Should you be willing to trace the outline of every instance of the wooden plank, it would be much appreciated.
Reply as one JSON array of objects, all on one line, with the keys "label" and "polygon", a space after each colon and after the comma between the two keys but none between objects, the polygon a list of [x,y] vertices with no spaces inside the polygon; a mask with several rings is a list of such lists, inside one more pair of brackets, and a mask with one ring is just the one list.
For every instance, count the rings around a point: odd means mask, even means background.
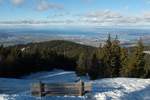
[{"label": "wooden plank", "polygon": [[70,90],[74,91],[73,90],[79,91],[81,89],[75,88],[70,89],[68,88],[69,89],[63,88],[52,88],[54,89],[49,88],[45,88],[45,91],[72,91]]},{"label": "wooden plank", "polygon": [[78,86],[78,84],[45,84],[45,86],[50,87],[60,87],[58,86],[63,87],[71,87]]},{"label": "wooden plank", "polygon": [[52,91],[48,91],[46,92],[45,90],[46,94],[45,93],[46,96],[49,95],[47,96],[56,95],[58,96],[59,94],[59,96],[64,95],[78,96],[79,96],[79,90],[75,90],[63,91],[65,90],[59,91],[61,90],[57,91],[53,90]]},{"label": "wooden plank", "polygon": [[62,94],[79,94],[79,91],[48,91],[43,93],[51,94],[55,93]]},{"label": "wooden plank", "polygon": [[61,92],[75,92],[73,91],[78,92],[81,90],[47,90],[43,92],[58,92],[56,91]]},{"label": "wooden plank", "polygon": [[44,85],[44,88],[78,88],[79,86],[80,85],[70,86],[62,86],[58,85],[57,87],[57,85],[53,86],[49,85]]},{"label": "wooden plank", "polygon": [[72,96],[79,96],[78,92],[77,94],[59,94],[55,93],[57,94],[54,93],[52,94],[47,94],[44,96],[65,96],[63,95]]},{"label": "wooden plank", "polygon": [[75,83],[74,82],[70,83],[44,83],[48,85],[50,84],[51,85],[57,85],[55,84],[60,85],[75,85],[81,83],[79,82]]},{"label": "wooden plank", "polygon": [[79,96],[82,96],[85,92],[86,91],[91,91],[91,84],[87,84],[87,83],[85,84],[81,81],[77,83],[58,83],[54,84],[56,83],[50,83],[46,84],[40,83],[42,82],[32,84],[31,90],[32,94],[32,95],[37,96],[43,96],[45,95],[48,96],[46,95],[50,96],[55,95],[59,96],[64,95]]},{"label": "wooden plank", "polygon": [[58,86],[60,85],[56,86],[58,85],[52,86],[44,85],[45,88],[56,88],[54,87],[63,88],[70,88],[75,87],[76,88],[80,86],[81,85],[69,86]]}]

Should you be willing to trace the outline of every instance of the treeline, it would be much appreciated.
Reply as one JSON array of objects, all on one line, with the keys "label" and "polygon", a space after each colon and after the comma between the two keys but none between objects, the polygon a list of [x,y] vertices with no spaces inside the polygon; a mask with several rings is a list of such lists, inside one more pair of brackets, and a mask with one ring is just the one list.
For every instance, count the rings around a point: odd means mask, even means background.
[{"label": "treeline", "polygon": [[48,48],[39,49],[39,48],[35,46],[35,47],[24,49],[26,48],[21,49],[17,48],[5,48],[1,46],[0,49],[0,76],[7,77],[17,77],[34,72],[49,70],[51,70],[55,68],[59,69],[70,70],[74,70],[76,69],[72,66],[76,66],[75,61],[74,59],[71,59],[61,54],[57,54],[56,51],[49,50]]},{"label": "treeline", "polygon": [[134,47],[133,50],[126,48],[120,46],[119,41],[117,35],[115,39],[112,39],[110,35],[109,35],[107,40],[105,44],[100,46],[96,51],[91,54],[84,52],[83,51],[79,58],[79,59],[77,62],[77,74],[80,75],[84,75],[88,74],[89,75],[91,79],[103,78],[118,77],[128,77],[145,78],[149,78],[150,76],[150,56],[143,53],[144,49],[144,46],[141,39],[138,41],[137,46]]},{"label": "treeline", "polygon": [[49,71],[53,69],[58,69],[71,70],[76,71],[76,72],[79,76],[88,74],[92,80],[93,79],[111,77],[132,77],[149,78],[150,76],[150,55],[146,55],[143,53],[144,47],[141,39],[138,43],[136,47],[132,48],[132,50],[128,49],[130,48],[125,48],[120,45],[119,42],[118,38],[112,39],[110,35],[104,45],[100,45],[98,48],[94,47],[88,46],[83,45],[68,41],[64,41],[60,40],[44,42],[40,43],[32,43],[24,45],[20,45],[8,47],[0,46],[0,77],[18,77],[35,72],[44,71]]},{"label": "treeline", "polygon": [[73,42],[60,40],[55,40],[57,41],[51,41],[39,43],[32,43],[25,45],[20,45],[9,47],[0,46],[0,77],[18,77],[24,75],[29,74],[33,72],[44,71],[49,71],[53,69],[54,69],[75,70],[76,62],[77,59],[80,52],[85,52],[83,51],[87,50],[91,51],[94,50],[94,47],[85,46],[83,45],[77,44]]}]

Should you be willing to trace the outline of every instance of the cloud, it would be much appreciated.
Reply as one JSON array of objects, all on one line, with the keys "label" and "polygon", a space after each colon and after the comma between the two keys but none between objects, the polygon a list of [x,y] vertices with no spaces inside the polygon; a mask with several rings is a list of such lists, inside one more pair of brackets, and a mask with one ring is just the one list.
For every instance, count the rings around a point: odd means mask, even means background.
[{"label": "cloud", "polygon": [[74,23],[74,20],[70,19],[65,19],[61,20],[48,20],[44,21],[36,20],[27,20],[13,21],[0,21],[0,25],[48,25],[53,24],[51,25],[58,24],[70,24]]},{"label": "cloud", "polygon": [[150,25],[150,13],[146,12],[148,13],[142,13],[137,16],[127,15],[125,15],[121,13],[109,10],[105,10],[103,11],[91,12],[84,15],[82,17],[80,20],[80,22],[87,24],[97,25],[101,26],[105,25],[106,26],[115,26],[113,25],[122,26],[130,26],[145,25]]},{"label": "cloud", "polygon": [[51,3],[44,0],[43,0],[39,2],[37,6],[37,10],[40,11],[45,11],[51,9],[63,9],[65,7],[63,5],[56,3]]},{"label": "cloud", "polygon": [[62,18],[71,16],[73,15],[69,12],[60,12],[56,13],[51,13],[45,18],[61,18],[64,17]]},{"label": "cloud", "polygon": [[[130,15],[119,12],[117,12],[110,10],[104,10],[102,11],[95,11],[83,14],[77,14],[77,15],[70,13],[71,14],[65,13],[57,13],[53,15],[53,14],[47,18],[46,17],[45,21],[39,20],[40,21],[32,20],[14,21],[15,22],[9,21],[1,21],[0,24],[26,24],[24,25],[33,24],[47,24],[45,25],[49,24],[53,25],[57,24],[59,25],[63,24],[70,25],[70,24],[77,25],[82,25],[105,26],[128,26],[126,27],[134,26],[138,26],[142,27],[145,26],[150,27],[150,13],[149,11],[145,12],[139,13],[139,15]],[[50,18],[53,17],[52,19]]]},{"label": "cloud", "polygon": [[16,6],[18,6],[24,3],[24,0],[11,0],[12,4]]}]

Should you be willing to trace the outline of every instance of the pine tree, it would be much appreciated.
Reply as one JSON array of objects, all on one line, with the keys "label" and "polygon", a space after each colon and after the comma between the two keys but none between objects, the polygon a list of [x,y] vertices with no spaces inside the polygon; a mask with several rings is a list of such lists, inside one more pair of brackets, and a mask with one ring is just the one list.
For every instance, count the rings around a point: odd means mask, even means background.
[{"label": "pine tree", "polygon": [[91,62],[88,73],[90,77],[90,79],[92,79],[93,80],[98,78],[99,76],[99,72],[100,68],[99,70],[100,66],[100,63],[96,55],[96,53],[94,53],[91,58]]},{"label": "pine tree", "polygon": [[139,77],[143,77],[144,70],[145,64],[146,63],[144,57],[145,59],[145,54],[143,53],[144,49],[144,47],[142,39],[141,38],[138,42],[138,47],[137,48],[138,52],[137,61],[138,59],[137,66],[138,66],[137,70],[137,74]]},{"label": "pine tree", "polygon": [[112,74],[111,76],[114,77],[118,77],[120,75],[119,71],[120,73],[121,65],[121,48],[119,42],[117,34],[116,37],[114,41],[112,41],[111,52],[112,56],[110,60],[111,60]]},{"label": "pine tree", "polygon": [[144,73],[145,62],[144,58],[145,54],[143,52],[144,48],[142,40],[140,39],[138,42],[137,46],[136,46],[132,55],[130,58],[130,60],[127,68],[128,70],[126,72],[129,77],[144,77],[143,73]]},{"label": "pine tree", "polygon": [[3,56],[3,45],[1,45],[0,48],[0,63],[1,63]]},{"label": "pine tree", "polygon": [[109,33],[108,38],[105,45],[103,46],[102,51],[101,57],[102,65],[103,65],[105,69],[104,73],[105,71],[104,76],[105,77],[110,77],[112,74],[112,69],[111,65],[112,53],[111,48],[112,46],[111,37]]},{"label": "pine tree", "polygon": [[129,59],[128,54],[128,50],[126,48],[122,48],[121,51],[121,63],[120,76],[124,76],[122,77],[127,76],[126,73],[128,69],[127,70],[128,61],[128,57]]},{"label": "pine tree", "polygon": [[145,73],[144,74],[144,78],[150,78],[150,55],[146,55],[145,57],[146,63],[144,69]]},{"label": "pine tree", "polygon": [[88,64],[87,57],[85,53],[86,52],[84,52],[80,54],[79,59],[77,62],[77,69],[76,67],[77,73],[79,76],[86,75],[87,71]]}]

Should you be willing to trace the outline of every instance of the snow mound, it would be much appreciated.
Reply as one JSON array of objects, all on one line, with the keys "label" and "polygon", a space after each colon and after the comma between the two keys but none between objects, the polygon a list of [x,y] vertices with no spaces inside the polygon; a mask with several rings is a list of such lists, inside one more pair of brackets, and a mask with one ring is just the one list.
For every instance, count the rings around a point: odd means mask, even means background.
[{"label": "snow mound", "polygon": [[93,89],[94,95],[97,100],[150,100],[150,79],[144,79],[128,78],[109,78],[107,79],[97,80],[93,82]]}]

